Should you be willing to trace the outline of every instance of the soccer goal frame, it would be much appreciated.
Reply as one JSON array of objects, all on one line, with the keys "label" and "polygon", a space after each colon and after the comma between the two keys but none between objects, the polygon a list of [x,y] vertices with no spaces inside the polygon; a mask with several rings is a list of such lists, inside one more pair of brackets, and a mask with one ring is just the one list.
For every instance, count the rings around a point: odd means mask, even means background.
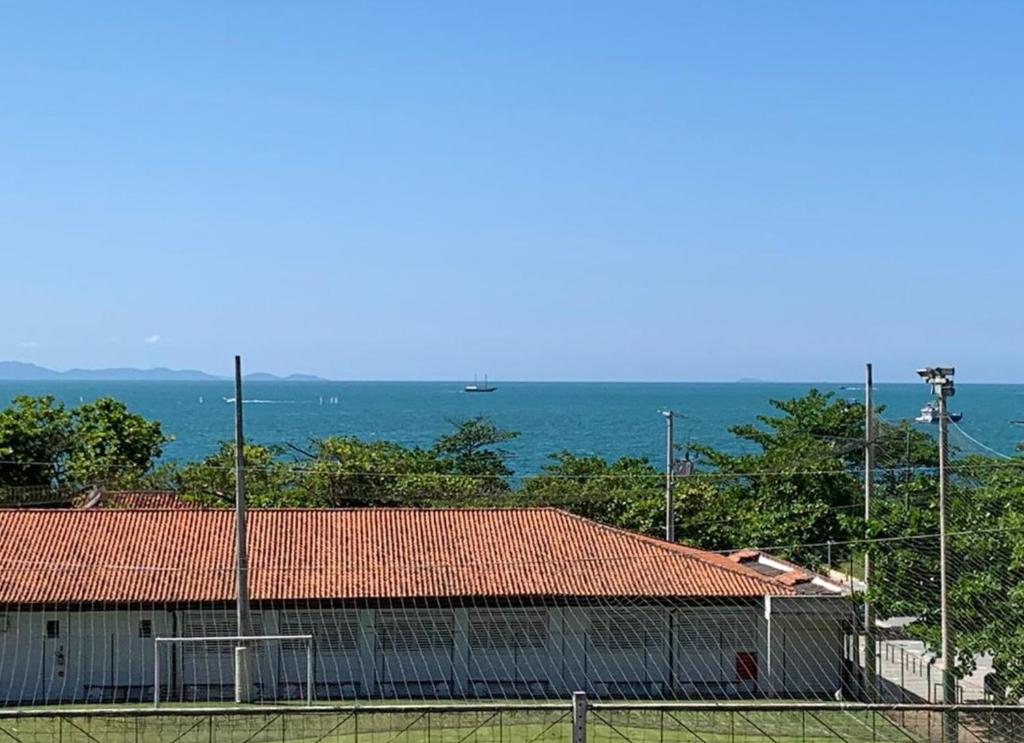
[{"label": "soccer goal frame", "polygon": [[312,706],[314,702],[314,638],[312,634],[295,635],[208,636],[204,637],[154,637],[154,678],[153,701],[154,707],[159,707],[161,701],[160,688],[160,650],[161,644],[169,645],[191,643],[205,644],[210,643],[235,643],[235,657],[234,668],[237,696],[239,687],[237,675],[240,665],[249,663],[243,656],[247,650],[246,643],[265,641],[301,641],[305,643],[306,651],[306,704]]}]

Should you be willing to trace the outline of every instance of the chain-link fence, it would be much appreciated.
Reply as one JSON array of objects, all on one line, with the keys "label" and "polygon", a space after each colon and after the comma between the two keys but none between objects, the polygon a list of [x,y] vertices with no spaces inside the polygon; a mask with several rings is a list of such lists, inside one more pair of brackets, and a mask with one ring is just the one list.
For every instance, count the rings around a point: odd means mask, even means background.
[{"label": "chain-link fence", "polygon": [[[357,707],[276,708],[153,708],[34,710],[0,712],[0,739],[35,743],[44,741],[108,743],[254,743],[258,741],[290,743],[341,741],[352,743],[606,743],[826,743],[888,743],[903,742],[938,743],[941,739],[941,716],[951,709],[933,705],[753,704],[587,704],[583,715],[569,703],[498,705],[373,705]],[[1024,707],[977,706],[956,707],[959,740],[965,743],[1024,743]]]}]

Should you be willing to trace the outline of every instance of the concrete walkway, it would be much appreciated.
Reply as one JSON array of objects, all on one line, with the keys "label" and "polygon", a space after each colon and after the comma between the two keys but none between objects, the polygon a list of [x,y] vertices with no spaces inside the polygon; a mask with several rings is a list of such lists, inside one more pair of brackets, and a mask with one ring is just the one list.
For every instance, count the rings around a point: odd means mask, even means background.
[{"label": "concrete walkway", "polygon": [[[877,671],[879,676],[905,692],[906,698],[898,701],[910,701],[914,697],[930,702],[940,702],[942,694],[941,685],[944,663],[926,650],[923,642],[912,640],[879,640],[877,650],[878,658]],[[984,676],[992,670],[992,656],[976,656],[976,668],[970,675],[960,680],[957,685],[958,703],[985,702]],[[860,657],[864,659],[864,639],[861,637]],[[896,696],[902,693],[897,691]]]}]

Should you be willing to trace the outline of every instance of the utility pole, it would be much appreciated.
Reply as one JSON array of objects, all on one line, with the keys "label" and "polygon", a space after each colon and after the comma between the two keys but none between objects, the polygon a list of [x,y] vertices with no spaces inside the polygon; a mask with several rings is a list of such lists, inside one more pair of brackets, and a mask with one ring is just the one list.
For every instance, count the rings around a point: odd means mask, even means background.
[{"label": "utility pole", "polygon": [[[941,654],[943,662],[942,689],[942,701],[944,705],[956,705],[955,651],[948,607],[947,501],[948,479],[948,416],[947,399],[955,394],[953,379],[956,370],[950,366],[919,369],[917,373],[930,385],[937,398],[939,421],[939,522],[940,544],[940,598]],[[942,743],[955,743],[959,740],[957,712],[947,709],[942,716]]]},{"label": "utility pole", "polygon": [[[251,635],[250,607],[249,600],[246,528],[246,504],[245,481],[242,380],[240,356],[236,355],[234,359],[235,381],[235,452],[236,512],[235,551],[237,634],[241,638]],[[249,702],[251,698],[251,677],[247,644],[242,640],[235,648],[235,703]]]},{"label": "utility pole", "polygon": [[[871,504],[873,492],[873,473],[875,454],[875,426],[873,404],[873,375],[872,364],[868,363],[865,367],[865,461],[864,484],[864,520],[869,525],[871,518]],[[870,599],[866,598],[864,608],[865,644],[864,658],[869,700],[874,701],[876,694],[876,673],[877,667],[875,635],[876,624],[875,611]],[[865,543],[864,560],[864,581],[866,589],[870,591],[872,587],[871,560],[871,546],[869,541]]]},{"label": "utility pole", "polygon": [[666,476],[665,493],[665,535],[666,541],[675,542],[674,515],[674,475],[673,471],[674,465],[674,411],[667,410],[662,412],[666,419],[666,467],[665,472]]}]

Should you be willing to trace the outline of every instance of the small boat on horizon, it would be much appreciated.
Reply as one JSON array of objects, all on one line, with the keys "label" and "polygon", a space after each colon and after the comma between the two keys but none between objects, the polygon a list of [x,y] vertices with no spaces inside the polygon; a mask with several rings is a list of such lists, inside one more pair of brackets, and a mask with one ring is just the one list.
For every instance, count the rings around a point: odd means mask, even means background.
[{"label": "small boat on horizon", "polygon": [[479,384],[475,375],[473,385],[467,385],[463,388],[465,392],[492,392],[496,390],[497,386],[491,386],[488,384],[487,375],[484,375],[484,381],[482,385]]}]

